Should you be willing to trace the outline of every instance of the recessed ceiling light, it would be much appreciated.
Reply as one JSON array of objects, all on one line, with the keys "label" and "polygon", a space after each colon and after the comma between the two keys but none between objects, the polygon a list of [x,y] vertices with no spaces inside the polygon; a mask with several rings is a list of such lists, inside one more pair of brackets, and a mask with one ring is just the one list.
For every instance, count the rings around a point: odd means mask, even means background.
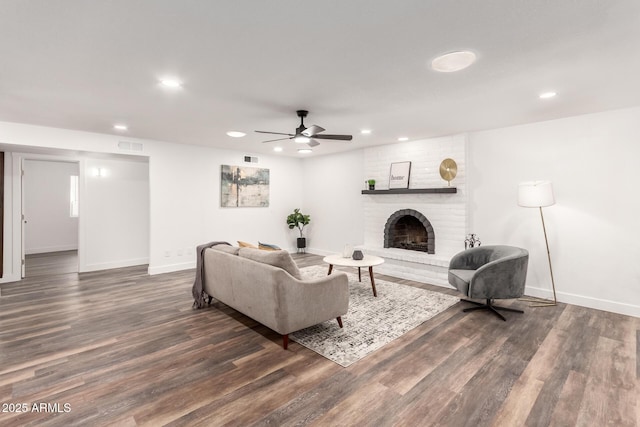
[{"label": "recessed ceiling light", "polygon": [[431,65],[433,70],[441,72],[452,72],[459,71],[468,67],[476,61],[476,54],[470,51],[455,51],[439,56],[432,60]]},{"label": "recessed ceiling light", "polygon": [[123,124],[116,124],[112,126],[115,130],[122,131],[126,131],[128,130],[128,126]]},{"label": "recessed ceiling light", "polygon": [[283,148],[279,146],[277,146],[273,148],[273,151],[278,152],[282,152],[283,150]]},{"label": "recessed ceiling light", "polygon": [[299,153],[304,154],[311,153],[312,151],[312,149],[308,148],[302,148],[297,150],[298,152]]},{"label": "recessed ceiling light", "polygon": [[555,97],[558,94],[555,92],[546,92],[539,95],[540,100],[541,99],[546,99]]},{"label": "recessed ceiling light", "polygon": [[407,137],[399,137],[397,140],[401,142],[407,141],[410,139]]},{"label": "recessed ceiling light", "polygon": [[372,131],[369,129],[362,129],[361,132],[361,134],[366,134],[364,135],[371,134]]},{"label": "recessed ceiling light", "polygon": [[246,136],[246,133],[238,131],[230,131],[226,132],[226,134],[231,137],[238,138]]},{"label": "recessed ceiling light", "polygon": [[170,88],[178,88],[182,87],[182,82],[176,79],[172,78],[162,78],[164,79],[160,79],[160,83],[163,87]]},{"label": "recessed ceiling light", "polygon": [[295,142],[298,143],[308,143],[312,140],[308,137],[304,136],[296,136],[294,139]]}]

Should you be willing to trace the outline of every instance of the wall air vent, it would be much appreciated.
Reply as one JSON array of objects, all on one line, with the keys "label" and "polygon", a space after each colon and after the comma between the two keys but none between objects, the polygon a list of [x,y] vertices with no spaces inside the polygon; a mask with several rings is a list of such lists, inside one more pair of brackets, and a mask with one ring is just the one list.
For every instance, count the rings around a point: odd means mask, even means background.
[{"label": "wall air vent", "polygon": [[119,141],[118,146],[119,149],[127,151],[139,151],[137,152],[143,151],[143,145],[142,143],[134,142],[123,141]]}]

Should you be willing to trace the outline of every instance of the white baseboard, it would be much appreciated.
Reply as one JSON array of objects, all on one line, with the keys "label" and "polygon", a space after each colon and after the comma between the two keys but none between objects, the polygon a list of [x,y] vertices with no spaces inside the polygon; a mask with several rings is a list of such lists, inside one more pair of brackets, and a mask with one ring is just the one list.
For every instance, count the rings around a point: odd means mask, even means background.
[{"label": "white baseboard", "polygon": [[196,264],[195,261],[189,261],[187,262],[173,264],[157,266],[149,266],[148,271],[148,275],[154,275],[173,272],[196,268]]},{"label": "white baseboard", "polygon": [[43,247],[35,248],[25,249],[25,253],[26,255],[46,253],[66,251],[73,250],[78,250],[78,244],[73,244],[71,245],[59,245],[47,247]]},{"label": "white baseboard", "polygon": [[[600,310],[636,317],[640,317],[640,306],[598,298],[563,292],[556,291],[556,297],[559,302]],[[438,280],[431,278],[427,280],[419,275],[414,275],[397,271],[391,271],[387,269],[388,275],[396,277],[428,283],[444,287],[451,288],[444,279]],[[531,286],[527,286],[525,290],[525,294],[530,296],[548,299],[553,299],[553,294],[551,289],[545,289]],[[316,248],[307,248],[308,252],[324,256],[338,253],[335,251],[328,251]],[[384,264],[373,270],[385,274],[385,269]]]},{"label": "white baseboard", "polygon": [[[337,251],[328,251],[316,248],[306,248],[306,252],[318,255],[325,256],[332,255],[338,253]],[[298,250],[293,248],[292,252],[294,253]]]},{"label": "white baseboard", "polygon": [[140,258],[138,259],[123,260],[105,263],[89,264],[80,267],[80,273],[96,271],[127,267],[136,266],[141,265],[148,264],[149,260],[148,258]]},{"label": "white baseboard", "polygon": [[[559,302],[626,315],[640,317],[640,306],[628,304],[585,296],[563,292],[557,292],[557,298]],[[148,270],[149,274],[152,275],[184,270],[188,269],[192,269],[196,267],[195,261],[159,266],[150,266]],[[448,284],[441,280],[434,280],[434,278],[427,280],[423,277],[416,275],[404,274],[400,272],[394,272],[393,276],[406,276],[401,278],[422,282],[429,283],[447,288],[452,288]],[[551,290],[528,286],[525,291],[526,295],[548,299],[552,299],[553,295]],[[324,256],[335,254],[335,251],[329,251],[316,248],[306,248],[308,253]],[[377,269],[381,274],[385,274],[383,267]],[[295,253],[297,249],[291,249],[290,252]]]},{"label": "white baseboard", "polygon": [[[0,284],[14,282],[23,280],[20,273],[16,274],[6,274],[6,272],[2,278],[0,278]],[[0,297],[1,295],[1,288],[0,290]]]},{"label": "white baseboard", "polygon": [[[640,306],[586,296],[563,292],[556,291],[556,299],[560,302],[600,310],[637,317],[640,317]],[[530,296],[553,300],[553,294],[552,290],[539,288],[535,287],[527,286],[525,290],[525,294]]]}]

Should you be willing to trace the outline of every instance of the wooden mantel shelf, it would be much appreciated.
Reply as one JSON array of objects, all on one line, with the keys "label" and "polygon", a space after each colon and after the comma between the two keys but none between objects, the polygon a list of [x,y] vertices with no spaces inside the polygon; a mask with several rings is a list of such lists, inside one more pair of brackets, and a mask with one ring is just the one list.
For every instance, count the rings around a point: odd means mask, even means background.
[{"label": "wooden mantel shelf", "polygon": [[406,189],[396,189],[374,190],[362,190],[362,194],[380,195],[385,194],[417,194],[421,193],[423,194],[427,193],[438,194],[448,193],[449,194],[453,193],[457,193],[457,187],[440,187],[438,188],[428,188]]}]

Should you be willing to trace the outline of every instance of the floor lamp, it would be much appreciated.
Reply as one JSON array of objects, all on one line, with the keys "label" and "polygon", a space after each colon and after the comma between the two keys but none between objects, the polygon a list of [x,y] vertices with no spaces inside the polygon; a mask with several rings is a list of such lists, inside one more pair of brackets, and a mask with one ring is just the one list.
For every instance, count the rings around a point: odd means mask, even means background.
[{"label": "floor lamp", "polygon": [[541,299],[524,299],[537,303],[532,306],[553,306],[557,304],[556,293],[548,241],[542,208],[555,204],[553,189],[551,182],[547,181],[532,181],[519,184],[518,197],[518,205],[522,207],[528,207],[539,208],[545,240],[551,278],[553,293],[553,301]]}]

